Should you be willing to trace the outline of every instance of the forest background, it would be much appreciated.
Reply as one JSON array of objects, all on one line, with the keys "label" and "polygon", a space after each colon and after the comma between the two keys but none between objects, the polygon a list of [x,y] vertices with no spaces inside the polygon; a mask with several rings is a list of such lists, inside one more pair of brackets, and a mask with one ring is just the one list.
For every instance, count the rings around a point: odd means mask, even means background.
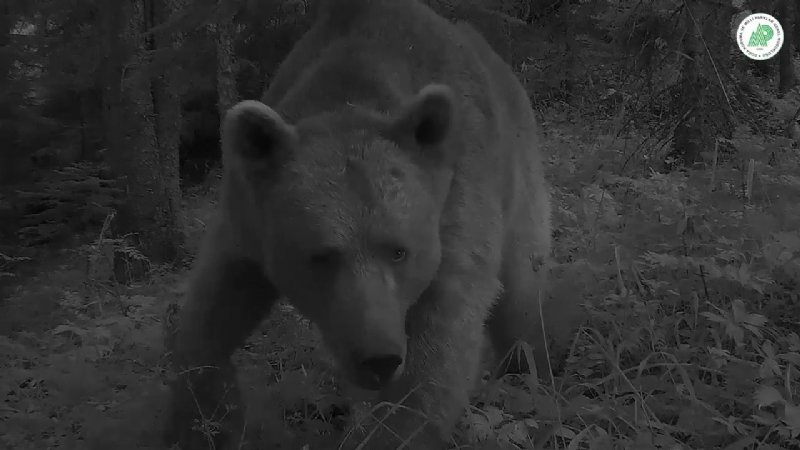
[{"label": "forest background", "polygon": [[[483,382],[453,439],[457,442],[494,448],[647,449],[800,449],[800,168],[800,93],[797,82],[800,5],[793,0],[428,0],[441,15],[473,23],[516,72],[529,93],[546,137],[543,150],[553,194],[555,250],[551,292],[554,297],[579,295],[586,301],[587,321],[574,337],[553,383],[541,385],[534,376]],[[0,449],[157,449],[171,344],[186,274],[215,203],[219,177],[219,118],[235,101],[258,98],[279,64],[310,23],[312,0],[0,0],[0,293]],[[349,420],[369,411],[337,383],[315,329],[284,304],[237,355],[248,392],[248,448],[329,448]],[[784,44],[778,56],[766,61],[748,60],[736,47],[735,27],[751,12],[771,13],[783,24]]]}]

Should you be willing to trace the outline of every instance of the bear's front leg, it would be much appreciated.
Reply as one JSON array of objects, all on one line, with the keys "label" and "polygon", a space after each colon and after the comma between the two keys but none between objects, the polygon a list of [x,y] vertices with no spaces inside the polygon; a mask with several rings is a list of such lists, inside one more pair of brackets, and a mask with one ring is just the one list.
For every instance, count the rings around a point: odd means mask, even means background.
[{"label": "bear's front leg", "polygon": [[241,434],[244,417],[240,409],[229,409],[229,405],[239,405],[240,401],[235,369],[230,358],[233,352],[240,347],[272,306],[279,295],[265,277],[258,264],[242,258],[224,246],[224,236],[217,240],[212,235],[207,241],[203,252],[198,259],[190,281],[187,300],[180,316],[173,359],[179,375],[172,385],[172,396],[164,438],[168,446],[178,442],[182,450],[223,449],[236,442]]},{"label": "bear's front leg", "polygon": [[381,394],[382,400],[401,405],[397,407],[387,406],[373,412],[374,419],[381,422],[366,425],[361,436],[349,438],[365,442],[363,449],[387,449],[440,450],[445,448],[453,430],[468,404],[469,391],[478,385],[484,335],[483,327],[489,310],[500,290],[500,281],[479,275],[473,277],[461,275],[435,282],[417,304],[412,307],[407,316],[408,348],[406,367],[400,378]]}]

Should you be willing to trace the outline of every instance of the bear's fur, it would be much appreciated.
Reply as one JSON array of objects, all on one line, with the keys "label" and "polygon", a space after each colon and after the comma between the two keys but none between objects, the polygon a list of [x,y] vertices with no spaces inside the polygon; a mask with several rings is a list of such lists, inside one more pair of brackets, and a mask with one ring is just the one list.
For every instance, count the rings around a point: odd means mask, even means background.
[{"label": "bear's fur", "polygon": [[[184,369],[175,385],[167,439],[180,442],[183,449],[207,448],[208,443],[191,428],[199,406],[206,416],[238,395],[231,356],[283,294],[299,311],[318,325],[323,337],[346,377],[363,388],[379,390],[382,398],[424,413],[430,423],[409,442],[412,449],[439,449],[467,405],[468,391],[477,383],[485,324],[498,354],[505,354],[519,338],[533,345],[539,371],[547,367],[539,318],[543,265],[550,252],[550,208],[532,107],[520,82],[479,33],[466,24],[452,24],[415,0],[321,0],[315,23],[284,61],[261,102],[243,101],[227,112],[223,127],[224,177],[217,222],[210,227],[193,273],[176,343],[175,362]],[[402,439],[408,439],[424,423],[420,416],[402,408],[383,422]],[[391,449],[402,442],[381,428],[365,448]],[[233,414],[216,440],[217,448],[240,432],[241,414]]]}]

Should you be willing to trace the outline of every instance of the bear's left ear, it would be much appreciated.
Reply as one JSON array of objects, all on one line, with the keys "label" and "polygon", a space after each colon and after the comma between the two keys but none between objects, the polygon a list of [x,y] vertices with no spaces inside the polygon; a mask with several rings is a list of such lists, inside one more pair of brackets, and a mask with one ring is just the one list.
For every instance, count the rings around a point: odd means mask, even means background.
[{"label": "bear's left ear", "polygon": [[437,84],[431,84],[424,87],[391,121],[386,131],[387,137],[404,147],[410,145],[422,151],[425,155],[443,163],[451,161],[455,152],[452,146],[441,145],[450,137],[454,127],[455,115],[454,93],[448,86]]},{"label": "bear's left ear", "polygon": [[246,100],[235,105],[226,113],[222,130],[222,137],[223,157],[228,158],[235,156],[243,159],[248,163],[256,164],[260,163],[270,165],[291,148],[297,140],[297,135],[295,127],[285,122],[277,112],[261,102],[250,100]]}]

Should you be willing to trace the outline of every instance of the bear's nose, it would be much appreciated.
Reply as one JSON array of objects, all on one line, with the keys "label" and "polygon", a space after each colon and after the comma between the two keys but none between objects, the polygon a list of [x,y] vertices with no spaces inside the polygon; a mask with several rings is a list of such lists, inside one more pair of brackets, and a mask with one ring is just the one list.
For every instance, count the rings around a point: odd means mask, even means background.
[{"label": "bear's nose", "polygon": [[388,383],[393,377],[398,368],[402,363],[402,359],[399,355],[386,354],[367,358],[361,361],[361,366],[367,371],[372,374],[381,385]]}]

